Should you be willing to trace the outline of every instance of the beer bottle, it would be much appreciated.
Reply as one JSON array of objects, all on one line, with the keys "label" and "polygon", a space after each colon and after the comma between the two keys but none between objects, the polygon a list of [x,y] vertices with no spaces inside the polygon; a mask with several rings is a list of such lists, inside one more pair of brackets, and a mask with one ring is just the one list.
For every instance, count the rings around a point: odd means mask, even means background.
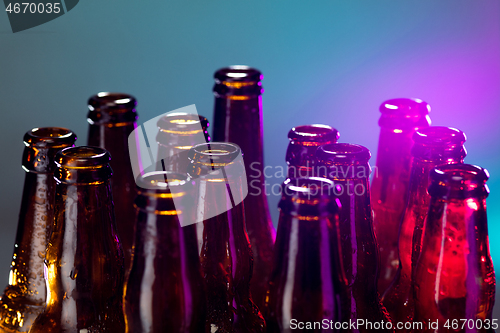
[{"label": "beer bottle", "polygon": [[340,249],[339,258],[340,266],[339,271],[341,282],[340,294],[341,322],[347,322],[361,320],[372,323],[384,323],[377,327],[365,326],[358,327],[359,332],[371,332],[375,329],[389,332],[393,331],[391,322],[377,292],[378,250],[373,230],[368,177],[370,173],[370,167],[368,163],[371,155],[368,149],[359,145],[343,143],[321,145],[317,152],[317,157],[319,165],[318,170],[323,173],[323,176],[333,181],[336,185],[335,194],[339,199],[342,207],[339,218],[339,227]]},{"label": "beer bottle", "polygon": [[316,152],[319,146],[325,144],[336,143],[340,135],[338,131],[330,126],[319,124],[314,124],[312,125],[305,125],[294,127],[289,131],[288,135],[289,143],[286,154],[286,160],[288,168],[287,177],[290,178],[317,177],[319,173],[314,168],[316,164]]},{"label": "beer bottle", "polygon": [[412,280],[412,272],[420,253],[422,232],[430,201],[430,197],[427,192],[429,173],[436,165],[463,163],[466,151],[463,145],[466,139],[465,134],[457,129],[446,127],[431,126],[417,131],[413,136],[414,144],[412,150],[413,159],[412,163],[408,202],[402,219],[399,238],[399,267],[395,280],[383,296],[383,303],[394,322],[410,322],[413,318],[414,306]]},{"label": "beer bottle", "polygon": [[9,283],[5,289],[0,301],[0,332],[28,332],[33,321],[44,308],[46,297],[46,288],[43,276],[43,260],[53,217],[55,181],[53,175],[55,167],[54,158],[57,151],[73,145],[76,139],[75,133],[67,129],[54,127],[35,128],[25,134],[24,139],[25,146],[22,163],[23,168],[26,172],[20,212],[16,237],[9,277]]},{"label": "beer bottle", "polygon": [[422,332],[490,332],[497,326],[492,323],[492,313],[495,297],[495,276],[489,248],[486,207],[486,198],[489,192],[485,183],[489,177],[487,171],[477,166],[465,164],[440,165],[430,172],[431,183],[428,189],[431,198],[422,246],[422,251],[417,262],[414,282],[415,294],[415,322],[423,322]]},{"label": "beer bottle", "polygon": [[192,114],[181,112],[177,112],[168,114],[160,118],[157,124],[158,128],[158,133],[156,138],[158,145],[158,161],[162,161],[160,166],[161,170],[182,173],[187,173],[188,163],[188,153],[192,146],[210,141],[210,137],[208,133],[209,122],[206,118],[200,115]]},{"label": "beer bottle", "polygon": [[246,66],[234,66],[218,70],[215,74],[215,85],[213,90],[215,97],[213,140],[217,142],[229,142],[236,143],[245,154],[244,163],[251,187],[249,195],[245,199],[247,229],[254,256],[254,279],[251,285],[251,291],[257,305],[261,308],[264,304],[268,280],[272,267],[272,260],[273,246],[276,234],[269,212],[265,188],[263,157],[262,95],[263,89],[261,83],[263,77],[260,71]]},{"label": "beer bottle", "polygon": [[[205,310],[205,297],[197,247],[196,228],[194,224],[181,227],[179,215],[193,213],[182,205],[182,201],[189,200],[190,183],[187,179],[187,175],[168,172],[150,172],[138,178],[138,196],[135,202],[137,213],[136,233],[131,268],[127,275],[124,292],[124,310],[127,333],[180,332],[204,332],[206,315]],[[181,188],[176,191],[171,191],[172,187]]]},{"label": "beer bottle", "polygon": [[36,318],[29,332],[33,333],[72,332],[124,332],[124,322],[122,308],[123,282],[124,272],[123,252],[116,230],[110,184],[109,180],[113,172],[109,166],[110,154],[102,148],[84,146],[64,149],[58,152],[55,159],[57,167],[54,174],[56,180],[54,222],[50,239],[47,247],[45,263],[45,278],[48,291],[45,310]]},{"label": "beer bottle", "polygon": [[88,145],[104,148],[110,153],[113,159],[110,164],[114,173],[111,183],[114,201],[116,217],[116,222],[120,239],[124,250],[125,262],[127,269],[129,265],[134,234],[135,214],[133,203],[136,196],[136,186],[129,157],[128,136],[136,127],[137,113],[135,108],[137,103],[134,97],[126,94],[102,92],[91,97],[88,102],[89,110],[87,120],[89,122]]},{"label": "beer bottle", "polygon": [[196,181],[198,192],[195,205],[198,216],[204,225],[203,242],[200,258],[201,265],[207,290],[207,311],[206,332],[264,332],[266,328],[264,319],[252,299],[250,292],[253,259],[252,252],[245,226],[245,201],[242,201],[246,190],[246,185],[243,181],[244,165],[238,157],[242,153],[237,145],[229,143],[211,143],[196,145],[190,151],[190,169],[188,173]]},{"label": "beer bottle", "polygon": [[[310,177],[312,178],[287,179],[282,186],[282,196],[279,204],[280,212],[274,259],[274,266],[270,281],[269,298],[266,314],[267,332],[291,332],[295,328],[318,332],[323,331],[334,331],[336,322],[340,321],[340,312],[337,293],[338,283],[338,277],[336,257],[339,252],[336,230],[339,224],[339,201],[333,196],[334,186],[332,181],[322,178]],[[298,323],[316,323],[302,326]]]},{"label": "beer bottle", "polygon": [[430,119],[428,115],[430,109],[430,105],[418,99],[410,99],[402,98],[389,100],[382,103],[380,107],[381,116],[378,123],[381,128],[379,140],[376,165],[372,182],[371,199],[374,217],[374,229],[379,248],[381,260],[378,282],[378,289],[380,293],[384,293],[394,279],[398,266],[398,234],[402,216],[406,205],[410,175],[411,149],[413,144],[412,137],[415,131],[420,128],[424,128],[430,126]]}]

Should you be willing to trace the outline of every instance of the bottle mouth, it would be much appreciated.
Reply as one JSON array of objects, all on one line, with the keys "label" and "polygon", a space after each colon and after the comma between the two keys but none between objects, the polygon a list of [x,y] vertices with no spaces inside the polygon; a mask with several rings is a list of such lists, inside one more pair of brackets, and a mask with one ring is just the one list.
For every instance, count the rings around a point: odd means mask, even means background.
[{"label": "bottle mouth", "polygon": [[278,207],[286,213],[296,215],[302,220],[318,220],[320,215],[330,214],[339,212],[341,206],[340,201],[335,197],[336,190],[334,182],[325,178],[313,177],[308,177],[304,178],[299,178],[287,179],[282,185],[282,197]]},{"label": "bottle mouth", "polygon": [[379,126],[394,129],[406,130],[411,129],[428,127],[431,122],[428,115],[431,110],[431,108],[429,104],[419,99],[401,98],[388,100],[382,103],[379,109],[382,114],[379,120]]},{"label": "bottle mouth", "polygon": [[[155,194],[160,194],[160,197],[172,197],[173,193],[179,193],[179,189],[184,187],[190,184],[187,174],[184,174],[167,171],[154,171],[145,174],[138,177],[136,183],[140,194],[146,195]],[[170,196],[161,196],[161,194],[171,194]],[[176,196],[182,196],[181,194]]]},{"label": "bottle mouth", "polygon": [[334,143],[320,146],[316,153],[316,156],[319,162],[327,165],[332,164],[356,164],[367,163],[371,157],[371,153],[366,147],[359,145],[355,144],[343,143]]},{"label": "bottle mouth", "polygon": [[111,156],[109,152],[104,149],[98,147],[84,146],[80,146],[78,147],[72,147],[66,148],[60,151],[56,155],[55,162],[58,167],[71,168],[73,169],[94,167],[107,166],[111,160]]},{"label": "bottle mouth", "polygon": [[428,190],[429,194],[440,197],[447,198],[465,199],[471,197],[486,197],[489,192],[488,188],[485,183],[489,178],[489,174],[487,170],[476,165],[464,164],[449,164],[447,165],[440,165],[431,170],[429,177],[430,177],[431,183]]},{"label": "bottle mouth", "polygon": [[466,137],[465,133],[455,128],[450,127],[436,126],[432,126],[418,130],[414,133],[413,138],[414,142],[418,144],[429,145],[445,146],[452,145],[462,145],[466,142]]},{"label": "bottle mouth", "polygon": [[35,128],[27,132],[23,138],[24,142],[27,147],[50,148],[57,148],[68,147],[73,145],[77,138],[75,133],[70,130],[65,128],[53,127],[44,127],[42,128]]},{"label": "bottle mouth", "polygon": [[222,97],[234,100],[246,100],[251,97],[260,96],[263,92],[261,81],[263,77],[262,73],[258,70],[247,66],[238,65],[236,66],[232,66],[220,69],[214,73],[215,84],[213,90],[216,97]]},{"label": "bottle mouth", "polygon": [[88,106],[91,111],[98,110],[126,110],[135,108],[137,104],[136,98],[128,94],[123,93],[107,92],[101,92],[89,98],[88,102]]},{"label": "bottle mouth", "polygon": [[303,125],[294,127],[289,131],[288,136],[289,140],[295,143],[305,145],[319,145],[331,143],[336,143],[340,136],[340,133],[334,128],[330,126],[321,124],[313,124],[309,125]]},{"label": "bottle mouth", "polygon": [[209,123],[207,118],[201,115],[193,114],[182,112],[176,112],[165,115],[158,120],[157,124],[159,131],[168,134],[187,135],[191,135],[199,133],[205,133],[208,137],[208,131]]},{"label": "bottle mouth", "polygon": [[213,142],[211,143],[205,143],[199,144],[190,149],[189,158],[192,163],[197,163],[209,166],[224,166],[228,164],[233,162],[237,157],[241,155],[241,149],[236,144],[232,143]]}]

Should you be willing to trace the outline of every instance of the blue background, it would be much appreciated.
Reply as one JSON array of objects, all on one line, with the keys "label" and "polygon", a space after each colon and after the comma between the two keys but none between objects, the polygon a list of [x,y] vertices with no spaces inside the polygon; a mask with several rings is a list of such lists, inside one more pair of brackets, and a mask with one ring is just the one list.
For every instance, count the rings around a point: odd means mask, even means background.
[{"label": "blue background", "polygon": [[[195,103],[199,113],[211,119],[213,110],[212,75],[216,69],[233,64],[245,64],[259,68],[264,74],[264,120],[265,162],[276,170],[284,166],[288,130],[295,125],[311,123],[327,123],[339,129],[342,141],[366,145],[372,152],[374,165],[378,138],[378,107],[384,100],[397,97],[419,97],[432,105],[432,124],[459,128],[468,134],[466,162],[486,167],[490,172],[488,207],[492,257],[500,266],[500,242],[495,241],[500,233],[500,3],[495,0],[348,0],[308,1],[284,0],[140,1],[108,0],[104,1],[82,1],[70,12],[53,21],[26,31],[13,34],[5,12],[0,13],[0,228],[0,285],[6,285],[17,223],[24,173],[21,168],[22,138],[25,132],[33,127],[58,126],[70,128],[78,134],[78,144],[85,144],[87,139],[86,102],[89,96],[100,91],[129,92],[137,97],[141,123],[162,113]],[[278,197],[272,195],[268,198],[276,222]],[[272,177],[267,180],[274,185],[282,182],[281,178]],[[493,317],[500,318],[500,304]]]}]

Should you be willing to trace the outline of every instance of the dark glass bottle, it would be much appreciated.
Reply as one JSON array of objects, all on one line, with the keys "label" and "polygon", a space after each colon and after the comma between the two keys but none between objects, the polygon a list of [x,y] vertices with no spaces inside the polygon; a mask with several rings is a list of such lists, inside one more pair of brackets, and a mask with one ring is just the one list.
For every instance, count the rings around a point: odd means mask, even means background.
[{"label": "dark glass bottle", "polygon": [[382,103],[380,107],[381,116],[379,122],[381,128],[379,140],[376,165],[372,182],[371,199],[374,217],[374,229],[380,252],[381,264],[379,272],[378,289],[380,293],[384,293],[394,279],[399,263],[397,255],[398,247],[398,236],[401,220],[406,204],[410,174],[412,136],[417,129],[429,127],[430,123],[429,115],[430,105],[418,99],[410,99],[402,98],[389,100]]},{"label": "dark glass bottle", "polygon": [[408,201],[401,224],[399,239],[399,268],[394,281],[383,297],[382,301],[394,322],[408,322],[413,320],[414,306],[412,280],[412,273],[420,252],[422,232],[430,201],[430,196],[427,192],[429,173],[436,165],[462,163],[466,155],[466,151],[463,145],[466,140],[465,134],[457,129],[437,126],[420,129],[413,135],[414,144],[412,151],[413,158],[411,172]]},{"label": "dark glass bottle", "polygon": [[[319,166],[318,170],[325,171],[324,177],[334,181],[336,188],[335,194],[339,199],[342,207],[339,218],[339,229],[340,247],[339,270],[341,285],[339,292],[340,296],[341,322],[357,321],[359,319],[369,322],[383,322],[382,331],[391,332],[392,324],[386,311],[382,305],[377,290],[378,256],[378,250],[373,230],[370,200],[370,192],[368,179],[370,172],[369,160],[371,156],[369,150],[362,146],[344,143],[322,145],[317,152]],[[374,329],[363,325],[363,327],[358,327],[359,332],[370,332]]]},{"label": "dark glass bottle", "polygon": [[102,148],[84,146],[64,149],[58,152],[55,159],[57,167],[54,174],[56,181],[54,220],[51,237],[47,247],[45,263],[45,276],[47,287],[47,307],[35,320],[30,330],[31,333],[74,332],[112,332],[123,333],[125,328],[122,307],[124,269],[123,253],[117,233],[114,219],[113,204],[109,179],[113,173],[109,165],[110,154]]},{"label": "dark glass bottle", "polygon": [[[486,198],[489,192],[485,183],[489,177],[487,171],[477,166],[462,164],[438,166],[430,172],[431,183],[428,190],[431,197],[421,254],[417,262],[414,282],[415,294],[415,320],[423,323],[423,332],[491,332],[495,327],[492,323],[492,312],[495,296],[495,276],[489,248],[486,207]],[[431,326],[438,320],[438,327]],[[450,330],[445,326],[450,324]]]},{"label": "dark glass bottle", "polygon": [[330,126],[319,124],[315,124],[311,125],[304,125],[295,127],[290,130],[288,134],[289,144],[287,150],[286,157],[287,167],[288,165],[287,178],[317,177],[319,173],[315,170],[316,162],[316,152],[319,146],[325,144],[336,143],[340,136],[338,131]]},{"label": "dark glass bottle", "polygon": [[138,117],[136,110],[136,98],[127,94],[102,92],[91,97],[88,102],[89,110],[87,120],[89,122],[88,145],[106,149],[112,156],[111,166],[114,174],[111,181],[116,217],[116,222],[120,239],[123,247],[126,267],[129,267],[132,245],[134,237],[135,211],[133,204],[136,194],[136,186],[132,170],[129,153],[128,136],[137,126],[136,121]]},{"label": "dark glass bottle", "polygon": [[[206,319],[205,296],[197,246],[196,225],[181,226],[179,215],[194,213],[181,204],[186,200],[190,200],[191,183],[187,179],[187,175],[168,172],[152,172],[138,178],[138,196],[136,200],[137,216],[136,233],[131,267],[127,275],[124,291],[124,310],[127,333],[182,332],[204,332]],[[178,190],[171,191],[172,186]]]},{"label": "dark glass bottle", "polygon": [[253,259],[251,247],[245,226],[245,201],[241,201],[244,196],[245,183],[243,183],[244,165],[238,157],[242,155],[238,145],[227,143],[212,143],[194,146],[190,152],[191,167],[188,174],[195,179],[198,191],[195,205],[199,220],[204,221],[203,242],[200,258],[203,273],[207,290],[207,313],[206,332],[264,332],[266,328],[264,319],[252,299],[250,292]]},{"label": "dark glass bottle", "polygon": [[245,66],[234,66],[218,70],[215,74],[215,85],[213,89],[215,97],[213,141],[236,143],[241,149],[243,153],[246,172],[251,189],[245,200],[247,229],[254,256],[254,279],[251,286],[251,291],[256,303],[260,308],[264,305],[268,279],[272,268],[272,260],[273,246],[276,234],[270,215],[265,189],[263,155],[262,95],[263,89],[261,83],[263,76],[258,70]]},{"label": "dark glass bottle", "polygon": [[55,167],[54,158],[57,151],[73,145],[76,139],[75,133],[67,129],[54,127],[34,128],[25,134],[24,139],[25,146],[22,164],[23,168],[26,172],[22,199],[17,231],[9,277],[9,282],[0,301],[0,332],[28,332],[34,320],[44,309],[46,297],[46,287],[43,272],[43,262],[50,229],[53,218],[55,181],[53,175]]},{"label": "dark glass bottle", "polygon": [[282,196],[279,204],[280,214],[275,251],[274,266],[270,281],[269,296],[266,312],[267,332],[292,332],[292,329],[309,329],[306,325],[298,323],[314,322],[322,323],[312,327],[314,332],[331,332],[335,330],[335,323],[340,320],[340,311],[338,299],[338,275],[336,258],[339,252],[339,244],[336,231],[339,225],[339,201],[333,197],[334,189],[333,182],[323,178],[303,178],[299,179],[287,179],[282,186]]},{"label": "dark glass bottle", "polygon": [[157,123],[158,129],[156,140],[158,144],[158,150],[157,161],[160,161],[159,169],[165,171],[169,171],[183,173],[187,173],[188,165],[188,154],[190,149],[195,145],[205,143],[210,141],[210,137],[208,133],[209,122],[205,117],[196,114],[182,113],[177,112],[168,114],[160,118]]}]

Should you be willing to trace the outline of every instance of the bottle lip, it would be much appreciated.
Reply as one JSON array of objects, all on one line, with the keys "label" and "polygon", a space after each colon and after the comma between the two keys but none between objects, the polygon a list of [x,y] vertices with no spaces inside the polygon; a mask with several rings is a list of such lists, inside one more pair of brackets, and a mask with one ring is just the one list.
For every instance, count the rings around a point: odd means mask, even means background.
[{"label": "bottle lip", "polygon": [[286,198],[290,198],[294,197],[301,198],[312,198],[329,197],[333,195],[335,191],[335,186],[334,182],[328,179],[319,177],[305,177],[303,178],[290,178],[286,179],[282,185],[282,196]]},{"label": "bottle lip", "polygon": [[230,83],[245,82],[252,82],[256,84],[261,81],[263,77],[262,73],[258,70],[254,68],[244,65],[234,65],[229,67],[221,68],[215,72],[214,77],[215,81],[219,84],[223,84],[234,88],[238,88],[237,85],[232,86]]},{"label": "bottle lip", "polygon": [[371,153],[366,147],[359,145],[355,144],[343,143],[333,143],[320,146],[316,153],[316,157],[320,163],[327,165],[332,163],[349,164],[354,164],[367,163],[371,157]]},{"label": "bottle lip", "polygon": [[95,95],[91,96],[88,101],[88,106],[91,111],[98,110],[104,111],[109,110],[117,111],[121,110],[125,111],[136,108],[137,103],[136,98],[131,95],[125,93],[113,92],[100,92]]},{"label": "bottle lip", "polygon": [[190,135],[195,134],[201,132],[206,132],[210,125],[207,118],[203,116],[197,114],[193,114],[182,112],[176,112],[165,115],[158,120],[157,125],[160,131],[171,134],[186,135]]},{"label": "bottle lip", "polygon": [[289,140],[299,144],[303,143],[306,145],[313,143],[317,143],[317,145],[337,142],[340,136],[338,130],[328,125],[320,124],[311,124],[309,125],[302,125],[294,127],[289,131],[288,136]]},{"label": "bottle lip", "polygon": [[196,145],[192,147],[189,153],[189,158],[192,163],[200,163],[207,166],[214,165],[212,166],[224,165],[232,162],[241,154],[241,150],[239,146],[233,143],[217,142],[213,142],[209,143],[203,143]]},{"label": "bottle lip", "polygon": [[397,98],[384,101],[380,106],[379,109],[382,114],[379,120],[379,126],[394,129],[404,130],[428,127],[431,122],[428,115],[431,110],[430,105],[420,99],[414,98]]},{"label": "bottle lip", "polygon": [[472,197],[487,197],[489,192],[486,182],[489,178],[489,174],[487,170],[476,165],[464,164],[447,164],[445,165],[440,165],[431,170],[429,175],[431,182],[428,189],[429,195],[440,197],[447,199],[464,199]]},{"label": "bottle lip", "polygon": [[48,148],[52,148],[67,147],[72,146],[75,142],[77,138],[75,133],[69,129],[57,127],[42,127],[40,128],[34,128],[26,133],[23,139],[24,143],[27,147]]},{"label": "bottle lip", "polygon": [[105,166],[109,164],[111,157],[110,153],[106,150],[98,147],[86,146],[79,146],[77,147],[70,147],[60,150],[56,155],[55,160],[57,167],[72,168],[74,169]]},{"label": "bottle lip", "polygon": [[164,197],[171,197],[175,193],[178,197],[186,194],[178,191],[183,188],[191,184],[190,179],[187,174],[178,173],[169,171],[152,171],[139,176],[136,181],[137,188],[140,194],[144,195],[159,194],[172,194],[169,196],[161,196]]},{"label": "bottle lip", "polygon": [[442,126],[430,126],[430,127],[419,129],[415,132],[413,136],[413,141],[417,144],[430,145],[443,146],[458,145],[462,145],[466,142],[466,137],[465,133],[455,128]]}]

